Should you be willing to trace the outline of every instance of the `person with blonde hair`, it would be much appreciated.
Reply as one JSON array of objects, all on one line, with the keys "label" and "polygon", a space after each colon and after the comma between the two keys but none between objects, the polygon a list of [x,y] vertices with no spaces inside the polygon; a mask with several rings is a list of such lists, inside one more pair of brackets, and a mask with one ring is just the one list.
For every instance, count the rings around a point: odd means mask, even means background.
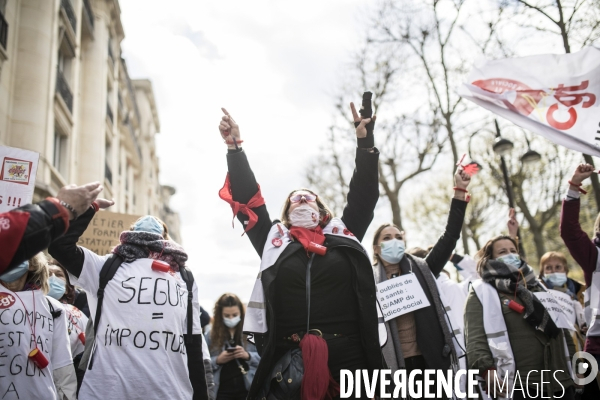
[{"label": "person with blonde hair", "polygon": [[[501,235],[489,240],[478,253],[477,271],[481,278],[472,283],[465,308],[465,339],[469,369],[477,369],[485,382],[483,388],[489,396],[510,398],[514,400],[547,397],[561,398],[571,400],[575,398],[575,387],[571,370],[571,358],[575,351],[568,329],[559,327],[540,299],[547,291],[537,278],[532,267],[519,255],[517,241],[511,236]],[[553,371],[551,377],[544,377],[542,371]]]},{"label": "person with blonde hair", "polygon": [[42,252],[0,276],[0,354],[4,361],[0,365],[0,398],[9,400],[14,399],[30,399],[75,400],[77,385],[67,331],[67,321],[65,312],[60,302],[46,295],[49,289],[47,259]]}]

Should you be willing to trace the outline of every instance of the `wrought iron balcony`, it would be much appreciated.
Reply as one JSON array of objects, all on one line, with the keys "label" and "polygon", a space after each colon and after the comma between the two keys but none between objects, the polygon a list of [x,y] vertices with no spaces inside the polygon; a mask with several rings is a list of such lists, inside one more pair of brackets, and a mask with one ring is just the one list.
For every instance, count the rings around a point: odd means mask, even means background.
[{"label": "wrought iron balcony", "polygon": [[77,31],[77,19],[71,3],[71,0],[62,0],[61,3],[61,7],[63,8],[72,27],[75,32]]},{"label": "wrought iron balcony", "polygon": [[94,25],[94,15],[93,10],[89,1],[90,0],[83,0],[83,1],[85,12],[88,18],[90,25],[93,31]]},{"label": "wrought iron balcony", "polygon": [[57,69],[56,87],[56,91],[58,92],[65,103],[69,111],[73,112],[73,96],[67,81],[64,76],[61,70]]},{"label": "wrought iron balcony", "polygon": [[111,64],[114,64],[114,57],[111,44],[109,41],[108,48],[108,55],[111,61]]},{"label": "wrought iron balcony", "polygon": [[108,102],[107,101],[106,109],[106,113],[108,118],[109,118],[112,124],[113,121],[113,113]]},{"label": "wrought iron balcony", "polygon": [[0,14],[0,44],[6,51],[7,47],[8,26],[8,24],[6,20],[5,20],[4,16],[1,12]]},{"label": "wrought iron balcony", "polygon": [[105,177],[112,186],[112,172],[109,166],[107,161],[105,161]]}]

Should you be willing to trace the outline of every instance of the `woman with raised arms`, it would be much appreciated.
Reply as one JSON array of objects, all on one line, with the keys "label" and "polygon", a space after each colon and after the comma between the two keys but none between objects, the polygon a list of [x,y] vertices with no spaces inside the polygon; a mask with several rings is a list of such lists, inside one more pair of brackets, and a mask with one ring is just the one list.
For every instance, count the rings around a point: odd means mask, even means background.
[{"label": "woman with raised arms", "polygon": [[[351,102],[357,137],[356,166],[349,187],[347,202],[341,218],[335,218],[317,194],[307,189],[294,189],[285,200],[280,220],[273,221],[269,215],[253,172],[243,149],[239,126],[225,109],[219,130],[228,147],[227,161],[229,173],[219,196],[231,205],[239,220],[244,224],[247,236],[262,260],[259,273],[249,302],[243,332],[252,333],[261,358],[248,398],[300,398],[299,376],[302,381],[302,397],[321,398],[336,396],[341,369],[373,371],[384,367],[379,339],[385,340],[385,326],[378,324],[379,308],[376,301],[376,288],[368,254],[360,243],[373,217],[373,212],[379,197],[378,180],[378,150],[374,147],[373,130],[375,118],[361,118]],[[302,353],[305,374],[292,373],[284,367],[294,365],[299,347]]]}]

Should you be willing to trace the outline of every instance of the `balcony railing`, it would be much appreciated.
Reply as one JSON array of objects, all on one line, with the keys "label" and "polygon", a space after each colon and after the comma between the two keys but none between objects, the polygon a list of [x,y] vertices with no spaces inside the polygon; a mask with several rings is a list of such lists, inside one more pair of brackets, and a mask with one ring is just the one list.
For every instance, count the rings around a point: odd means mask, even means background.
[{"label": "balcony railing", "polygon": [[8,24],[6,20],[5,20],[4,16],[1,12],[0,14],[0,44],[6,51],[7,47],[8,26]]},{"label": "balcony railing", "polygon": [[107,161],[105,161],[105,177],[112,186],[112,172],[109,166]]},{"label": "balcony railing", "polygon": [[76,29],[77,23],[77,19],[71,3],[71,0],[62,0],[61,3],[62,8],[64,9],[68,19],[72,27],[75,32],[78,30]]},{"label": "balcony railing", "polygon": [[107,103],[106,108],[106,113],[108,118],[109,118],[112,124],[113,121],[113,113],[110,107],[109,103]]},{"label": "balcony railing", "polygon": [[69,111],[73,112],[73,96],[69,86],[61,70],[57,69],[56,87],[56,91],[58,92],[65,103]]},{"label": "balcony railing", "polygon": [[134,144],[136,148],[136,150],[141,161],[142,158],[142,155],[137,138],[136,138],[134,130],[132,124],[131,126],[131,122],[130,121],[128,125],[129,129],[130,135]]},{"label": "balcony railing", "polygon": [[89,1],[90,0],[83,0],[84,8],[85,8],[85,12],[88,18],[90,25],[93,31],[94,25],[94,15],[93,10]]}]

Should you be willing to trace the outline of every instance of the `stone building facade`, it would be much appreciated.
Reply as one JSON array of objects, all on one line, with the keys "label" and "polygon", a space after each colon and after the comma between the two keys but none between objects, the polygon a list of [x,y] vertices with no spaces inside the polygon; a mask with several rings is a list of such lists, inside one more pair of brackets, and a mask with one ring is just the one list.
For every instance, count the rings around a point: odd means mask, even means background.
[{"label": "stone building facade", "polygon": [[143,79],[135,80],[130,78],[125,60],[121,56],[120,44],[124,37],[118,0],[0,0],[0,144],[32,150],[40,154],[34,201],[56,193],[59,188],[69,183],[102,182],[105,188],[102,196],[116,200],[113,212],[157,215],[168,223],[175,240],[180,242],[179,217],[169,206],[170,197],[175,193],[175,188],[159,185],[159,165],[155,147],[155,136],[161,128],[151,82]]}]

